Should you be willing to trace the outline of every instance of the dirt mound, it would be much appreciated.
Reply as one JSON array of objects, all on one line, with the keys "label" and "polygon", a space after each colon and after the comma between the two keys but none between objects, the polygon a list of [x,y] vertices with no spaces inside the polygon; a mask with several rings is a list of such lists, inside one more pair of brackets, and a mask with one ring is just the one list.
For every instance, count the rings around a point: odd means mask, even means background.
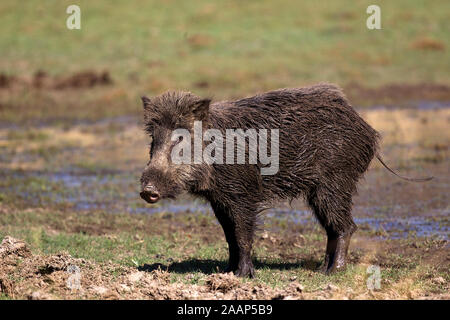
[{"label": "dirt mound", "polygon": [[410,84],[390,84],[375,88],[364,87],[356,83],[352,83],[345,87],[345,91],[350,100],[363,100],[365,99],[373,101],[379,101],[383,99],[387,101],[398,102],[398,101],[433,100],[446,101],[450,100],[450,86],[443,84],[428,83]]},{"label": "dirt mound", "polygon": [[92,71],[85,71],[81,72],[59,79],[55,80],[54,87],[55,89],[76,88],[88,88],[100,85],[108,85],[113,83],[110,76],[108,72],[106,71],[99,73]]},{"label": "dirt mound", "polygon": [[238,286],[239,284],[239,279],[237,279],[232,273],[228,273],[226,274],[222,274],[212,275],[207,278],[206,283],[212,291],[217,291],[215,290],[221,291],[225,293]]},{"label": "dirt mound", "polygon": [[22,257],[26,257],[31,256],[31,252],[25,242],[13,238],[9,236],[6,236],[3,240],[0,245],[0,258],[4,258],[5,256],[12,255],[16,255]]},{"label": "dirt mound", "polygon": [[[125,267],[110,263],[100,265],[63,253],[52,255],[42,255],[32,254],[25,242],[6,236],[0,246],[1,257],[0,262],[0,293],[12,298],[37,300],[42,299],[185,299],[283,299],[287,298],[302,299],[302,286],[296,283],[292,283],[286,288],[272,288],[262,284],[254,285],[236,277],[232,274],[214,274],[206,276],[199,282],[205,284],[186,284],[181,282],[171,283],[169,271],[158,269],[150,272],[137,270],[131,267]],[[22,279],[18,281],[10,279]]]},{"label": "dirt mound", "polygon": [[78,72],[70,75],[60,76],[51,76],[45,70],[37,70],[32,77],[19,77],[8,75],[4,73],[0,73],[0,89],[4,89],[18,87],[29,87],[37,89],[54,89],[59,90],[66,89],[89,88],[97,86],[103,86],[112,84],[113,81],[108,71],[96,72],[98,71],[89,70]]},{"label": "dirt mound", "polygon": [[[236,277],[231,273],[205,275],[194,284],[189,283],[193,278],[194,274],[186,274],[183,279],[178,279],[175,283],[171,273],[165,270],[158,269],[150,271],[139,270],[135,267],[128,267],[109,262],[100,264],[82,259],[73,257],[67,253],[48,255],[32,254],[25,242],[8,236],[0,243],[0,295],[16,299],[31,299],[35,300],[48,299],[155,299],[159,300],[174,299],[224,299],[228,300],[243,299],[249,300],[294,299],[385,299],[400,298],[395,290],[384,293],[365,290],[361,291],[354,291],[349,288],[344,288],[331,283],[313,290],[305,290],[304,286],[293,276],[288,285],[281,287],[273,287],[258,281],[250,281]],[[434,277],[431,281],[440,285],[446,285],[446,278]],[[362,277],[354,280],[365,282]],[[439,296],[434,298],[448,298],[448,296]],[[415,298],[428,298],[419,295]]]},{"label": "dirt mound", "polygon": [[7,88],[15,81],[15,77],[7,75],[8,74],[2,73],[0,75],[0,88]]},{"label": "dirt mound", "polygon": [[43,274],[48,274],[52,273],[56,271],[68,271],[71,266],[81,265],[86,263],[84,259],[75,259],[66,253],[60,253],[62,254],[53,255],[46,258],[42,260],[42,267],[38,271]]}]

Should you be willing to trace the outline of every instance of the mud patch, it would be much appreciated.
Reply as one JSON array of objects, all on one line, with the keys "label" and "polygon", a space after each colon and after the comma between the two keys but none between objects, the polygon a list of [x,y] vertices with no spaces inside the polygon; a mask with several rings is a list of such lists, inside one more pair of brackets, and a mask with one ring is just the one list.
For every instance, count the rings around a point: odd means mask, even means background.
[{"label": "mud patch", "polygon": [[11,86],[16,80],[17,79],[13,76],[8,75],[4,73],[1,73],[0,76],[0,88],[7,88]]},{"label": "mud patch", "polygon": [[110,76],[109,72],[105,71],[99,73],[92,71],[85,71],[66,77],[64,77],[55,81],[54,86],[55,89],[78,88],[89,88],[100,85],[100,86],[113,84],[113,82]]},{"label": "mud patch", "polygon": [[375,88],[364,87],[357,83],[351,83],[346,86],[344,91],[349,98],[350,101],[357,101],[363,103],[366,101],[386,102],[390,104],[397,102],[423,101],[427,100],[450,101],[450,86],[445,84],[428,83],[408,84],[390,84]]},{"label": "mud patch", "polygon": [[54,89],[58,90],[63,89],[91,88],[97,86],[113,85],[113,81],[108,71],[102,71],[100,72],[92,70],[81,71],[70,75],[58,76],[53,76],[42,70],[36,71],[32,77],[21,77],[9,75],[2,73],[0,75],[0,88],[27,87],[38,89]]},{"label": "mud patch", "polygon": [[442,51],[445,51],[445,43],[442,42],[438,40],[427,37],[422,37],[424,38],[419,38],[414,41],[410,44],[412,49],[421,50]]},{"label": "mud patch", "polygon": [[[431,218],[417,216],[409,217],[383,217],[376,213],[377,208],[362,208],[362,210],[369,211],[375,211],[373,214],[368,215],[377,217],[359,217],[355,216],[354,219],[360,230],[369,231],[374,235],[382,239],[402,239],[410,237],[431,237],[439,239],[448,240],[450,233],[450,221],[447,217],[449,213],[445,210],[438,216]],[[267,216],[282,219],[287,219],[295,223],[304,225],[315,223],[315,219],[308,210],[301,210],[276,208],[268,211]]]}]

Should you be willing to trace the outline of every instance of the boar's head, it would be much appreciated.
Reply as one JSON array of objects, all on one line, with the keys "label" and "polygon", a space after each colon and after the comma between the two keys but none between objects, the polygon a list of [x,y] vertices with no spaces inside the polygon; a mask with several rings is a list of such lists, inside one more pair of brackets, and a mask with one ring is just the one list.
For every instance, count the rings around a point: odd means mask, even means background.
[{"label": "boar's head", "polygon": [[[183,141],[183,138],[174,139],[173,134],[174,130],[183,129],[193,137],[194,121],[202,121],[203,127],[207,123],[210,99],[203,99],[186,92],[167,92],[162,95],[150,98],[142,97],[144,108],[144,120],[145,130],[151,139],[149,154],[149,160],[142,174],[141,181],[141,198],[150,203],[154,203],[163,198],[174,198],[182,192],[191,190],[201,183],[202,175],[197,165],[190,163],[177,163],[171,160],[172,151],[175,146]],[[193,144],[193,140],[188,143]]]}]

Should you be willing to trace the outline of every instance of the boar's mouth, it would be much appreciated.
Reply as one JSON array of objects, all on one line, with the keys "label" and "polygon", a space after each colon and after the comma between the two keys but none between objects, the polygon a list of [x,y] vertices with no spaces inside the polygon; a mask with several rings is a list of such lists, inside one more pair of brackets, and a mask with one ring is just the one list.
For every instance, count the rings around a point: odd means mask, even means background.
[{"label": "boar's mouth", "polygon": [[172,194],[158,194],[160,193],[155,194],[144,191],[140,192],[140,197],[148,203],[153,204],[164,198],[171,199],[176,199],[176,196]]},{"label": "boar's mouth", "polygon": [[147,202],[150,203],[155,203],[160,199],[160,195],[156,193],[151,193],[143,191],[143,192],[140,193],[141,198]]}]

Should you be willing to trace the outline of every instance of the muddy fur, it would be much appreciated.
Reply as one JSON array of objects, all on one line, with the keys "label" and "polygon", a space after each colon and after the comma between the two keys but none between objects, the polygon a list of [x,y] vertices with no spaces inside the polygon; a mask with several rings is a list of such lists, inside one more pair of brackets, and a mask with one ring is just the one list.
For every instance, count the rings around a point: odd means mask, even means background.
[{"label": "muddy fur", "polygon": [[[149,162],[143,173],[141,181],[143,188],[150,184],[161,194],[161,198],[173,198],[183,191],[206,198],[211,204],[215,214],[224,230],[230,253],[229,270],[239,275],[253,275],[251,251],[258,213],[272,205],[274,201],[304,197],[328,236],[327,252],[324,265],[325,271],[334,271],[345,265],[345,258],[350,237],[356,228],[351,215],[352,199],[358,181],[366,170],[377,152],[379,135],[351,107],[340,88],[331,84],[319,84],[310,87],[278,90],[235,101],[227,101],[214,103],[185,92],[169,92],[154,98],[143,97],[145,129],[153,137]],[[170,160],[170,151],[175,143],[169,140],[173,129],[186,128],[192,132],[194,120],[202,120],[205,128],[221,129],[225,141],[225,130],[237,128],[245,129],[279,129],[279,171],[274,175],[260,175],[261,164],[225,164],[173,165]]]}]

